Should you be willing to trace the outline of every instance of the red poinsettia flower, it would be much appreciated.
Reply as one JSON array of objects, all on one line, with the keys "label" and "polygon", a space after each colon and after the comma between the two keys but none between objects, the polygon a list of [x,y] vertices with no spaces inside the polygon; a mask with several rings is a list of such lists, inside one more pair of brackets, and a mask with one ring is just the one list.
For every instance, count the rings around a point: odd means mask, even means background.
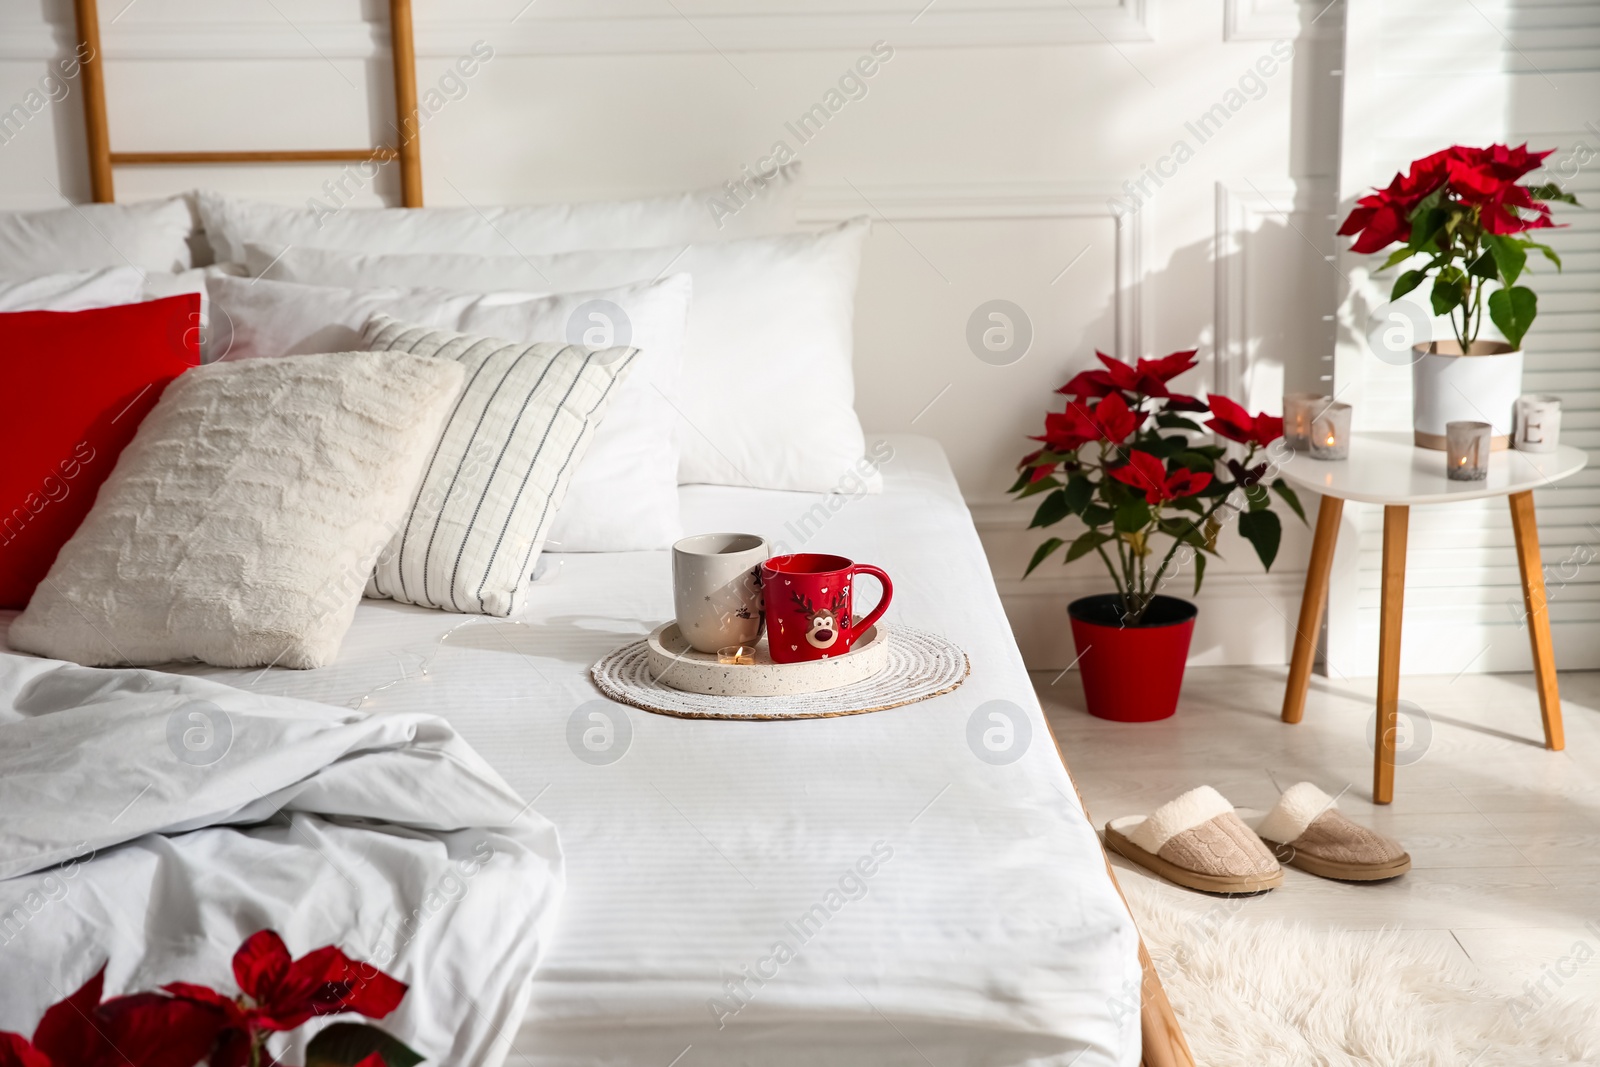
[{"label": "red poinsettia flower", "polygon": [[235,1067],[248,1062],[248,1054],[260,1031],[290,1031],[315,1016],[351,1012],[382,1019],[397,1007],[409,986],[366,964],[352,961],[334,946],[326,946],[293,961],[282,939],[272,930],[263,930],[249,937],[234,956],[233,971],[244,997],[234,1000],[210,988],[186,983],[171,983],[163,988],[174,997],[210,1006],[225,1014],[227,1030],[212,1060],[213,1067]]},{"label": "red poinsettia flower", "polygon": [[16,1033],[0,1033],[0,1067],[192,1067],[211,1051],[226,1019],[213,1007],[148,993],[114,998],[102,1003],[104,966],[75,993],[45,1011],[31,1042]]},{"label": "red poinsettia flower", "polygon": [[1224,396],[1213,394],[1208,399],[1213,417],[1204,424],[1221,436],[1240,443],[1265,446],[1283,435],[1283,422],[1280,417],[1258,414],[1252,417],[1245,408]]},{"label": "red poinsettia flower", "polygon": [[1074,451],[1083,444],[1097,440],[1120,442],[1133,433],[1144,420],[1144,414],[1131,409],[1119,393],[1111,393],[1092,406],[1080,400],[1069,401],[1065,412],[1047,414],[1045,432],[1041,439],[1051,451],[1065,453]]},{"label": "red poinsettia flower", "polygon": [[1341,235],[1359,235],[1351,250],[1357,253],[1370,253],[1410,238],[1409,215],[1423,199],[1445,185],[1463,203],[1479,207],[1482,224],[1489,233],[1504,235],[1553,226],[1548,205],[1533,199],[1529,188],[1516,182],[1539,167],[1550,152],[1529,152],[1525,144],[1514,149],[1501,144],[1479,149],[1457,145],[1415,161],[1406,175],[1396,174],[1388,187],[1358,199],[1357,205],[1337,232]]},{"label": "red poinsettia flower", "polygon": [[1172,398],[1182,401],[1193,399],[1169,391],[1166,387],[1167,382],[1195,366],[1197,362],[1194,358],[1197,350],[1186,350],[1155,359],[1139,359],[1134,367],[1097,350],[1096,355],[1105,369],[1082,371],[1057,391],[1062,394],[1087,399],[1105,397],[1120,390],[1150,397]]},{"label": "red poinsettia flower", "polygon": [[1147,503],[1154,504],[1193,495],[1205,489],[1213,479],[1211,473],[1191,471],[1183,467],[1169,476],[1162,461],[1146,452],[1136,450],[1129,452],[1129,463],[1109,471],[1111,477],[1144,492]]}]

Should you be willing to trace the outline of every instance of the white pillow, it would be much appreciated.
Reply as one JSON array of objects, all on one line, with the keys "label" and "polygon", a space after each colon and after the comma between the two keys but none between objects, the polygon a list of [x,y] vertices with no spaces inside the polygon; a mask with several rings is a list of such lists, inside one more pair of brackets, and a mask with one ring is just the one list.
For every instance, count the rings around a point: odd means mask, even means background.
[{"label": "white pillow", "polygon": [[678,414],[683,343],[692,285],[687,274],[596,292],[543,295],[507,293],[465,294],[396,288],[360,291],[235,278],[213,272],[207,279],[212,311],[207,334],[215,342],[208,355],[235,359],[365,347],[360,330],[374,314],[385,314],[443,329],[524,342],[588,340],[600,346],[629,345],[642,351],[615,397],[571,483],[549,535],[550,549],[565,552],[662,550],[682,536],[677,481],[679,461]]},{"label": "white pillow", "polygon": [[245,244],[255,243],[274,247],[315,247],[369,252],[452,253],[487,255],[547,254],[586,248],[624,248],[728,239],[793,229],[799,169],[793,164],[753,193],[737,212],[726,189],[711,189],[649,199],[518,206],[470,207],[318,209],[247,200],[204,191],[198,194],[200,218],[217,263],[245,262]]},{"label": "white pillow", "polygon": [[187,371],[169,385],[120,457],[87,516],[7,634],[12,648],[89,665],[150,664],[193,658],[220,666],[318,667],[334,660],[376,559],[403,517],[444,420],[462,387],[464,368],[451,362],[384,352],[360,352],[205,366]]},{"label": "white pillow", "polygon": [[461,364],[467,379],[427,463],[412,504],[367,584],[367,595],[458,612],[508,616],[520,609],[535,563],[572,476],[616,386],[639,352],[629,347],[593,348],[559,342],[526,344],[412,326],[380,314],[367,326],[366,339],[372,349],[402,351]]},{"label": "white pillow", "polygon": [[17,281],[0,281],[0,312],[43,310],[64,312],[106,307],[138,302],[144,298],[145,279],[142,272],[132,267],[113,267],[100,269],[53,274]]},{"label": "white pillow", "polygon": [[165,200],[123,204],[89,204],[26,212],[0,212],[0,277],[11,279],[27,278],[68,271],[130,266],[149,271],[182,271],[193,265],[189,241],[195,230],[192,210],[185,196]]},{"label": "white pillow", "polygon": [[247,267],[272,279],[327,285],[439,285],[449,288],[536,287],[590,289],[675,270],[694,276],[694,299],[685,346],[679,481],[755,486],[761,488],[827,492],[863,458],[865,440],[853,407],[852,328],[855,290],[868,222],[864,218],[822,232],[643,250],[584,251],[548,256],[501,257],[387,254],[365,255],[295,247],[286,251],[253,245],[248,251]]}]

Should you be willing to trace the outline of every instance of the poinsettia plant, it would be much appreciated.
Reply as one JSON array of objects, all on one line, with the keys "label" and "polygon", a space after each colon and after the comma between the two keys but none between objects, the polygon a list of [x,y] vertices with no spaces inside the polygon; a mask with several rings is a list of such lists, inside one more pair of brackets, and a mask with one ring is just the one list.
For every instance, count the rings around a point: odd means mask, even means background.
[{"label": "poinsettia plant", "polygon": [[1456,340],[1467,353],[1479,336],[1485,309],[1512,348],[1517,348],[1538,313],[1535,291],[1520,284],[1530,251],[1539,252],[1561,270],[1561,259],[1550,247],[1519,234],[1554,226],[1550,202],[1579,203],[1554,183],[1523,185],[1518,180],[1538,168],[1551,151],[1529,153],[1526,144],[1513,149],[1501,144],[1483,148],[1455,146],[1414,161],[1405,175],[1396,174],[1388,187],[1361,198],[1338,232],[1356,236],[1352,252],[1374,253],[1401,242],[1378,270],[1386,270],[1419,256],[1429,257],[1422,265],[1402,272],[1393,284],[1390,300],[1396,300],[1433,278],[1430,299],[1434,315],[1449,315]]},{"label": "poinsettia plant", "polygon": [[[1237,512],[1239,532],[1251,543],[1265,568],[1270,569],[1281,542],[1281,522],[1272,509],[1272,491],[1304,521],[1305,515],[1295,492],[1280,478],[1267,479],[1271,466],[1263,454],[1282,434],[1282,418],[1255,414],[1225,396],[1213,395],[1205,401],[1172,391],[1167,383],[1196,365],[1195,349],[1129,365],[1097,351],[1102,368],[1081,372],[1056,391],[1068,397],[1064,411],[1047,414],[1041,448],[1022,458],[1019,477],[1010,491],[1022,498],[1045,494],[1029,528],[1051,527],[1070,518],[1084,526],[1073,538],[1050,537],[1034,552],[1027,574],[1064,547],[1066,564],[1095,552],[1105,562],[1122,602],[1124,624],[1138,626],[1174,568],[1181,549],[1187,546],[1195,568],[1194,592],[1201,588],[1207,557],[1217,555],[1217,538],[1226,520]],[[1238,447],[1202,440],[1206,428]],[[1172,542],[1154,564],[1157,538]],[[1208,413],[1203,427],[1190,414]]]},{"label": "poinsettia plant", "polygon": [[[171,982],[159,992],[145,992],[103,1000],[104,966],[73,994],[47,1009],[31,1039],[19,1034],[0,1031],[0,1067],[192,1067],[203,1062],[213,1067],[281,1067],[266,1046],[272,1034],[296,1029],[314,1017],[347,1013],[382,1019],[397,1007],[409,987],[366,963],[353,960],[331,945],[295,960],[277,933],[266,929],[249,937],[234,956],[233,971],[241,992],[232,996],[194,983]],[[306,1067],[415,1067],[423,1058],[381,1029],[361,1024],[337,1023],[312,1036],[306,1047]]]}]

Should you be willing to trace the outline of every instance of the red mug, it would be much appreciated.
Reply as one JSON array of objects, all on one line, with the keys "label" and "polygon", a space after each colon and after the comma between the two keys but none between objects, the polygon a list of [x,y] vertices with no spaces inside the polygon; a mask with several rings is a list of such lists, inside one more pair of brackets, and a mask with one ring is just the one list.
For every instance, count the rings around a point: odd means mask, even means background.
[{"label": "red mug", "polygon": [[[854,563],[846,557],[826,554],[802,553],[771,557],[760,566],[768,633],[769,653],[773,662],[786,663],[814,661],[848,653],[856,639],[879,619],[890,604],[894,588],[886,572],[875,566]],[[881,584],[882,594],[876,607],[865,617],[857,620],[852,613],[852,591],[857,574],[872,575]]]}]

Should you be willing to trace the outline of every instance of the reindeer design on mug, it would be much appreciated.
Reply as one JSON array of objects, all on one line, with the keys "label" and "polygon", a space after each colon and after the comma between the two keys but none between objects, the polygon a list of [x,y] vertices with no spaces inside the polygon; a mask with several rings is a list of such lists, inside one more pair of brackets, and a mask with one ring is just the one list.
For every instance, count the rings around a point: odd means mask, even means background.
[{"label": "reindeer design on mug", "polygon": [[[799,593],[793,593],[793,602],[809,620],[809,625],[804,637],[808,644],[819,649],[830,649],[837,643],[841,632],[839,621],[848,604],[848,587],[844,587],[836,594],[828,607],[818,611],[809,598]],[[850,621],[845,618],[845,626]]]}]

